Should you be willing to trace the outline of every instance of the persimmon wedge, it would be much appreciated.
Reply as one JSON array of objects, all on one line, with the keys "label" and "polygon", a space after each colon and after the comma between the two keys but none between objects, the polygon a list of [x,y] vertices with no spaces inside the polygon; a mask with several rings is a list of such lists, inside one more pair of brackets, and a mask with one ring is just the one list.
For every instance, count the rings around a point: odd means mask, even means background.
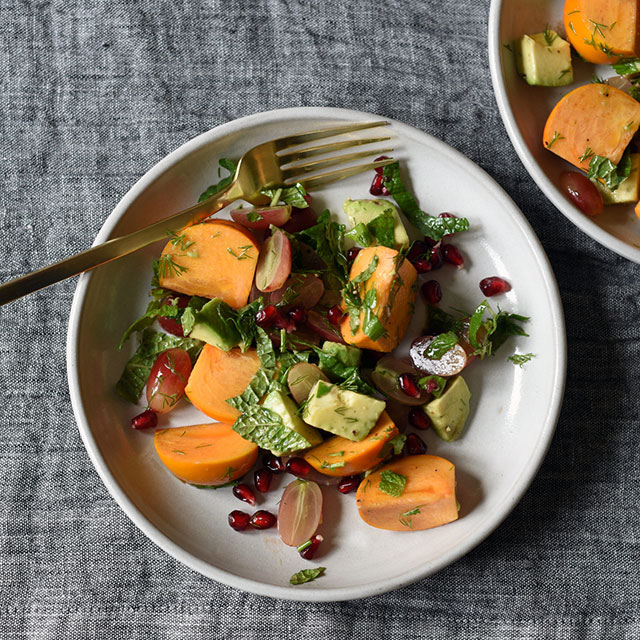
[{"label": "persimmon wedge", "polygon": [[339,436],[330,437],[321,444],[307,451],[303,457],[313,468],[325,475],[336,477],[355,475],[371,469],[380,463],[386,454],[387,443],[400,433],[386,412],[383,411],[373,429],[363,440],[355,442]]},{"label": "persimmon wedge", "polygon": [[237,347],[226,352],[206,343],[194,366],[185,389],[185,393],[194,406],[211,418],[224,422],[233,422],[240,415],[239,411],[225,401],[243,393],[260,367],[260,362],[255,349],[250,349],[243,353]]},{"label": "persimmon wedge", "polygon": [[583,59],[594,64],[613,64],[622,57],[637,57],[640,50],[640,38],[639,25],[640,2],[636,0],[566,0],[564,6],[564,25],[569,42]]},{"label": "persimmon wedge", "polygon": [[558,102],[547,119],[543,134],[543,144],[549,150],[584,171],[588,171],[591,158],[595,155],[606,157],[614,164],[618,164],[624,152],[640,125],[640,103],[625,92],[609,85],[597,83],[592,83],[577,88],[566,95]]},{"label": "persimmon wedge", "polygon": [[[455,492],[455,467],[451,462],[438,456],[428,455],[417,455],[404,458],[386,465],[363,480],[358,488],[356,500],[360,516],[368,524],[377,528],[395,531],[423,530],[443,525],[458,519],[458,510]],[[385,472],[395,474],[405,479],[406,483],[402,489],[397,482],[393,482],[394,476],[385,476]],[[385,488],[393,494],[385,492]]]},{"label": "persimmon wedge", "polygon": [[246,474],[256,462],[259,448],[236,433],[229,424],[213,423],[160,430],[156,431],[154,438],[154,444],[160,460],[177,477],[185,482],[198,485],[217,486],[236,480]]},{"label": "persimmon wedge", "polygon": [[215,220],[194,225],[177,232],[164,248],[158,264],[159,281],[162,287],[186,294],[221,299],[235,309],[245,305],[250,294],[259,254],[259,248],[251,232],[239,224],[225,220]]}]

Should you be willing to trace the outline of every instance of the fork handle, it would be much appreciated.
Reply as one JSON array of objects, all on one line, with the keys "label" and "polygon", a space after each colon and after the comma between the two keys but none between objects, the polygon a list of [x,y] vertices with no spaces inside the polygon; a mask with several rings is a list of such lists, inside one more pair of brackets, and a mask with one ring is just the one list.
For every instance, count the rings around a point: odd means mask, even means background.
[{"label": "fork handle", "polygon": [[239,197],[235,192],[230,198],[233,186],[205,201],[128,235],[113,239],[58,262],[7,282],[0,286],[0,306],[36,291],[131,253],[161,239],[167,239],[169,231],[175,231],[187,226],[201,221],[223,208]]}]

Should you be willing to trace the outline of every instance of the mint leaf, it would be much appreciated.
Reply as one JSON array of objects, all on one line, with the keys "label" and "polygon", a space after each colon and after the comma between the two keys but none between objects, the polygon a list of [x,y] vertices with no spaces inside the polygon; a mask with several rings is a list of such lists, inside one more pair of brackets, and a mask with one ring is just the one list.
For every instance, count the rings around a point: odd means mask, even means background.
[{"label": "mint leaf", "polygon": [[624,153],[618,165],[615,164],[605,157],[596,155],[592,156],[589,165],[588,178],[593,181],[602,180],[611,191],[616,190],[621,182],[628,177],[632,166],[630,154],[630,150],[628,148]]},{"label": "mint leaf", "polygon": [[454,332],[450,331],[449,332],[437,335],[425,350],[424,355],[426,358],[438,360],[458,342],[458,337]]},{"label": "mint leaf", "polygon": [[295,585],[306,583],[312,581],[321,576],[325,573],[326,567],[318,567],[311,569],[304,569],[294,574],[290,579],[290,584]]},{"label": "mint leaf", "polygon": [[508,361],[509,360],[520,367],[521,367],[532,359],[536,355],[532,353],[528,353],[526,354],[514,354],[508,357]]},{"label": "mint leaf", "polygon": [[395,249],[395,219],[390,210],[388,210],[368,223],[367,228],[376,240],[378,245],[384,246]]},{"label": "mint leaf", "polygon": [[141,342],[132,358],[128,361],[122,374],[116,385],[116,392],[126,400],[136,404],[146,383],[156,358],[164,351],[171,348],[180,348],[187,351],[193,363],[199,354],[203,346],[201,341],[189,338],[183,338],[163,333],[156,332],[150,329],[145,329],[142,335]]},{"label": "mint leaf", "polygon": [[[203,202],[226,188],[232,183],[237,168],[237,164],[235,161],[225,158],[220,158],[219,163],[220,167],[228,171],[229,175],[222,179],[216,184],[209,186],[199,197],[198,202]],[[220,175],[220,168],[218,172]]]},{"label": "mint leaf", "polygon": [[298,183],[298,184],[288,187],[262,189],[260,193],[272,199],[278,194],[278,201],[276,204],[282,203],[290,205],[297,208],[306,208],[310,206],[304,196],[308,194],[302,184]]},{"label": "mint leaf", "polygon": [[409,192],[401,180],[399,163],[395,162],[384,167],[385,185],[398,206],[410,222],[424,235],[438,241],[445,235],[465,231],[469,228],[469,221],[465,218],[441,218],[433,216],[421,210],[413,195]]},{"label": "mint leaf", "polygon": [[363,223],[358,223],[355,227],[348,232],[345,233],[345,237],[348,237],[354,240],[355,243],[360,246],[365,248],[370,246],[373,242],[372,234],[367,226]]},{"label": "mint leaf", "polygon": [[247,220],[251,222],[257,222],[263,219],[263,216],[254,209],[254,210],[249,211],[246,216]]},{"label": "mint leaf", "polygon": [[[431,375],[429,376],[423,377],[418,380],[418,385],[424,389],[431,388],[430,392],[435,398],[439,398],[442,394],[447,383],[447,379],[443,377],[435,375]],[[434,381],[438,386],[434,389],[432,384],[427,383],[433,383]]]},{"label": "mint leaf", "polygon": [[380,475],[381,479],[379,485],[379,490],[393,497],[400,497],[404,491],[407,480],[406,476],[387,470],[383,470]]},{"label": "mint leaf", "polygon": [[201,310],[204,305],[210,300],[199,296],[192,296],[186,308],[184,308],[180,321],[182,326],[184,335],[188,336],[193,329],[195,322],[195,316],[196,312]]},{"label": "mint leaf", "polygon": [[393,450],[395,455],[399,455],[402,454],[403,448],[407,438],[404,434],[399,434],[391,439],[388,443]]},{"label": "mint leaf", "polygon": [[181,311],[177,306],[177,299],[175,299],[176,305],[164,304],[162,300],[153,300],[149,303],[145,313],[127,328],[122,337],[117,350],[121,350],[124,344],[132,334],[143,330],[152,325],[155,320],[158,316],[163,316],[173,318],[180,316]]},{"label": "mint leaf", "polygon": [[640,59],[636,58],[622,58],[615,63],[616,64],[611,65],[613,69],[618,75],[623,76],[628,76],[635,75],[640,73]]},{"label": "mint leaf", "polygon": [[285,427],[279,414],[260,405],[255,404],[247,407],[242,415],[237,418],[232,427],[240,436],[264,449],[282,453],[290,453],[301,449],[308,448],[309,444],[307,440],[291,429]]}]

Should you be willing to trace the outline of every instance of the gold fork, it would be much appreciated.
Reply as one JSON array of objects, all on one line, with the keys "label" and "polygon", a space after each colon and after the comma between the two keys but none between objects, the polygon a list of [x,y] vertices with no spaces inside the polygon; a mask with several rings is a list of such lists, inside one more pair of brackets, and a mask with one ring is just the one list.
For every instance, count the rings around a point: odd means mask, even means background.
[{"label": "gold fork", "polygon": [[0,306],[33,292],[131,253],[161,239],[186,226],[200,222],[238,199],[243,199],[255,205],[268,204],[268,199],[260,193],[263,188],[300,183],[311,189],[392,163],[392,158],[325,172],[317,175],[304,175],[363,158],[390,152],[391,148],[355,152],[294,164],[305,159],[357,146],[390,140],[389,136],[364,139],[351,139],[299,149],[295,148],[310,142],[353,132],[387,125],[386,120],[353,124],[346,124],[284,137],[269,141],[252,148],[241,157],[233,180],[227,188],[202,202],[131,234],[110,240],[76,255],[0,285]]}]

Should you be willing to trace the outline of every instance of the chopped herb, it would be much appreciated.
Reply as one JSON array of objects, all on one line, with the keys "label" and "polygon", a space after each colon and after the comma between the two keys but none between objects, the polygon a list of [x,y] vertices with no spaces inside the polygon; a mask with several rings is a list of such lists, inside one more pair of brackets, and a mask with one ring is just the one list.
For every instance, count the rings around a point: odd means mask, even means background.
[{"label": "chopped herb", "polygon": [[321,576],[325,573],[326,569],[325,567],[318,567],[316,568],[308,569],[304,569],[294,574],[290,579],[290,584],[295,585],[306,583],[312,581]]},{"label": "chopped herb", "polygon": [[507,43],[502,46],[513,54],[513,49],[510,43]]},{"label": "chopped herb", "polygon": [[633,126],[634,122],[635,121],[630,121],[624,126],[624,130],[627,131]]},{"label": "chopped herb", "polygon": [[559,140],[566,139],[559,132],[555,131],[554,130],[554,134],[551,140],[551,141],[545,143],[546,148],[549,149]]},{"label": "chopped herb", "polygon": [[580,163],[581,163],[594,155],[593,151],[590,147],[586,147],[586,148],[583,154],[578,159]]},{"label": "chopped herb", "polygon": [[571,71],[571,68],[567,68],[565,69],[564,69],[560,72],[559,79],[562,79],[564,75],[565,75]]},{"label": "chopped herb", "polygon": [[588,178],[593,181],[600,180],[612,191],[616,190],[622,181],[628,177],[631,170],[632,165],[629,148],[624,153],[620,161],[617,165],[607,158],[603,156],[594,155],[590,161],[588,174]]},{"label": "chopped herb", "polygon": [[336,469],[341,468],[345,466],[345,461],[341,461],[333,463],[328,463],[325,461],[323,461],[320,468],[323,469]]},{"label": "chopped herb", "polygon": [[400,514],[399,519],[400,523],[409,528],[413,530],[412,516],[420,514],[420,508],[426,505],[420,505],[413,509]]},{"label": "chopped herb", "polygon": [[573,26],[572,22],[569,22],[569,26],[574,34],[576,34],[575,28]]},{"label": "chopped herb", "polygon": [[172,254],[165,254],[160,257],[158,264],[158,273],[161,278],[175,277],[179,277],[188,270],[188,268],[178,264],[174,260]]},{"label": "chopped herb", "polygon": [[574,10],[568,13],[567,15],[571,15],[576,13],[580,13],[580,10],[576,9],[577,10]]},{"label": "chopped herb", "polygon": [[178,454],[182,455],[186,455],[184,451],[178,450],[172,450],[172,452]]},{"label": "chopped herb", "polygon": [[203,444],[195,446],[194,448],[197,449],[204,448],[212,446],[212,444],[208,443],[207,444]]},{"label": "chopped herb", "polygon": [[426,349],[424,353],[425,357],[430,359],[439,360],[446,353],[458,343],[458,337],[454,332],[450,331],[450,332],[440,334],[436,336]]},{"label": "chopped herb", "polygon": [[[221,180],[216,184],[210,186],[200,195],[198,202],[202,202],[212,197],[212,196],[225,189],[231,184],[234,178],[237,167],[237,163],[232,160],[223,157],[219,162],[220,167],[228,171],[229,175]],[[218,171],[218,178],[220,175],[220,168]]]},{"label": "chopped herb", "polygon": [[302,184],[298,183],[297,184],[289,187],[284,186],[279,188],[262,189],[260,193],[270,198],[272,202],[270,206],[275,206],[280,203],[288,204],[297,208],[306,208],[310,206],[305,198],[307,193]]},{"label": "chopped herb", "polygon": [[400,497],[404,491],[407,480],[406,476],[387,470],[383,470],[380,475],[381,479],[379,485],[379,490],[393,497]]},{"label": "chopped herb", "polygon": [[321,398],[331,392],[331,387],[321,381],[318,384],[316,392],[316,398]]},{"label": "chopped herb", "polygon": [[399,163],[396,162],[385,166],[383,172],[386,186],[396,203],[412,225],[418,229],[422,234],[438,241],[445,235],[466,231],[469,227],[469,221],[465,218],[441,218],[433,216],[421,210],[413,195],[408,190],[401,179]]},{"label": "chopped herb", "polygon": [[247,220],[251,222],[257,222],[261,220],[263,220],[263,216],[254,209],[254,210],[249,211],[246,215]]},{"label": "chopped herb", "polygon": [[383,246],[390,248],[395,249],[395,219],[391,210],[385,210],[385,211],[367,224],[367,228],[373,237],[377,240],[377,244]]},{"label": "chopped herb", "polygon": [[169,230],[167,233],[172,238],[170,242],[172,245],[182,251],[188,251],[186,250],[196,243],[193,241],[186,241],[186,233],[178,234],[174,231]]},{"label": "chopped herb", "polygon": [[549,29],[548,25],[547,25],[544,30],[543,35],[547,46],[551,46],[553,42],[557,36],[554,32]]},{"label": "chopped herb", "polygon": [[344,456],[345,451],[340,451],[329,454],[328,453],[328,457],[339,457]]},{"label": "chopped herb", "polygon": [[523,367],[524,364],[528,363],[531,359],[535,357],[535,354],[531,353],[525,354],[514,354],[508,357],[508,361],[509,360],[520,367]]},{"label": "chopped herb", "polygon": [[613,70],[619,75],[625,77],[630,76],[634,76],[640,72],[640,59],[636,58],[622,58],[612,65]]},{"label": "chopped herb", "polygon": [[232,256],[238,260],[251,259],[254,258],[246,253],[253,248],[253,245],[243,245],[243,246],[236,247],[241,250],[239,255],[235,253],[232,249],[228,247],[227,250]]},{"label": "chopped herb", "polygon": [[[429,376],[423,377],[418,380],[419,386],[424,389],[429,388],[431,389],[431,393],[435,398],[439,398],[442,394],[447,383],[447,379],[443,377],[435,375],[431,375]],[[434,381],[437,385],[437,388],[433,388]]]}]

